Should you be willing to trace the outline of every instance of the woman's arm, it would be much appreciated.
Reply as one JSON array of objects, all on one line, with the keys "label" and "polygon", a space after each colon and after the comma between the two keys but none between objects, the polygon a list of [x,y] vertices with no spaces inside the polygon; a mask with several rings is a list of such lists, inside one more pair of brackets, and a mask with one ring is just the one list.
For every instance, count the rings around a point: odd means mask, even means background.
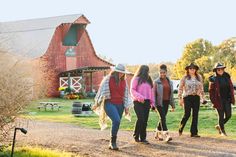
[{"label": "woman's arm", "polygon": [[203,103],[205,100],[204,86],[202,77],[199,75],[200,80],[201,84],[200,89],[200,96]]},{"label": "woman's arm", "polygon": [[183,97],[182,97],[185,84],[185,77],[183,77],[180,82],[178,91],[179,105],[182,106],[184,105]]},{"label": "woman's arm", "polygon": [[144,102],[144,97],[137,91],[138,83],[138,78],[136,77],[134,78],[133,78],[131,82],[131,86],[130,90],[131,96],[133,99],[134,100],[141,102]]},{"label": "woman's arm", "polygon": [[153,88],[152,92],[153,90],[154,104],[156,107],[158,104],[158,96],[157,87],[157,83],[154,82]]},{"label": "woman's arm", "polygon": [[178,94],[178,98],[181,99],[182,99],[183,89],[184,91],[184,86],[185,82],[184,84],[185,80],[185,78],[186,77],[182,78],[179,85]]},{"label": "woman's arm", "polygon": [[234,89],[233,84],[231,79],[230,78],[230,82],[231,94],[231,100],[230,100],[232,104],[235,104]]}]

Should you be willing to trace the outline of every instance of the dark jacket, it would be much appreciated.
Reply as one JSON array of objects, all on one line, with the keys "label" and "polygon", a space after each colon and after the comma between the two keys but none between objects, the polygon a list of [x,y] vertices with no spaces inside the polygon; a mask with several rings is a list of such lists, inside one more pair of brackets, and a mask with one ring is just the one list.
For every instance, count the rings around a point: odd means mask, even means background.
[{"label": "dark jacket", "polygon": [[[212,75],[214,76],[210,76],[209,79],[210,83],[209,88],[210,99],[214,106],[214,108],[218,109],[222,109],[221,99],[220,92],[220,85],[218,80],[216,76]],[[230,88],[230,103],[233,104],[235,103],[234,90],[232,82],[230,78],[230,75],[228,73],[224,72],[223,77],[227,78]]]}]

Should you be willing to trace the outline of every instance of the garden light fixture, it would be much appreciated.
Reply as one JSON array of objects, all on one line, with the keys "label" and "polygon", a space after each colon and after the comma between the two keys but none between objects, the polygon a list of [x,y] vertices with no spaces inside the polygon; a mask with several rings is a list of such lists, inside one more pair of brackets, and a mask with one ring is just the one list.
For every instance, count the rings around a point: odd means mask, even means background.
[{"label": "garden light fixture", "polygon": [[16,127],[14,131],[13,143],[12,146],[11,157],[13,157],[14,149],[15,145],[16,133],[17,130],[20,130],[22,133],[27,134],[27,130],[23,128],[20,128]]}]

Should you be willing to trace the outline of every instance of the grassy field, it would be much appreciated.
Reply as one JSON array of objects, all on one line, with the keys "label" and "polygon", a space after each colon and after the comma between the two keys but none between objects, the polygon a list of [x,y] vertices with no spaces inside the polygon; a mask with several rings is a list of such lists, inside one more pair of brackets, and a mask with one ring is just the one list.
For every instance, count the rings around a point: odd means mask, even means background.
[{"label": "grassy field", "polygon": [[[99,129],[98,120],[98,115],[93,114],[89,117],[74,117],[71,113],[72,105],[74,101],[91,102],[93,101],[91,99],[75,100],[69,100],[57,98],[53,99],[47,99],[35,101],[27,108],[26,113],[21,116],[37,120],[42,120],[56,122],[70,123],[84,127],[94,128]],[[217,135],[217,132],[214,127],[218,120],[216,111],[209,108],[205,108],[201,107],[199,114],[199,134],[206,136],[210,136],[213,137]],[[178,126],[183,114],[183,109],[177,105],[175,112],[169,112],[167,118],[167,126],[170,131],[178,131]],[[40,101],[55,101],[60,102],[60,104],[64,106],[58,111],[53,111],[49,110],[45,111],[41,109],[41,111],[38,110],[37,107]],[[230,138],[236,139],[236,113],[233,111],[232,117],[226,125],[226,131]],[[136,114],[132,111],[132,121],[130,122],[123,118],[121,125],[121,129],[126,130],[133,130],[136,119]],[[151,111],[150,114],[148,124],[148,130],[154,131],[157,124],[159,118],[156,112]],[[189,133],[189,130],[191,118],[190,118],[185,128],[184,132]]]},{"label": "grassy field", "polygon": [[[62,151],[51,150],[43,148],[44,149],[37,147],[18,147],[20,148],[16,148],[14,152],[14,157],[71,157],[72,155],[71,153],[61,152]],[[3,150],[3,152],[0,152],[0,157],[10,157],[11,152],[11,148],[10,147],[8,148]],[[76,156],[74,155],[73,155],[74,157]]]}]

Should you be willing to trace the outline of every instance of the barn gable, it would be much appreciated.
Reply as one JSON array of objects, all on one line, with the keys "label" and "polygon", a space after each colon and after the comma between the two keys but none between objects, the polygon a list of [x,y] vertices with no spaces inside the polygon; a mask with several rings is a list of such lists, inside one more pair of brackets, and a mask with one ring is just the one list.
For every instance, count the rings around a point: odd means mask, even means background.
[{"label": "barn gable", "polygon": [[10,51],[13,53],[25,56],[31,58],[37,58],[43,55],[47,50],[51,40],[57,27],[61,25],[62,24],[68,24],[78,23],[87,24],[91,23],[89,21],[84,15],[80,14],[73,14],[75,15],[70,15],[53,17],[37,19],[25,20],[10,22],[0,22],[0,41],[1,43],[0,48],[3,50]]},{"label": "barn gable", "polygon": [[[9,52],[27,57],[32,59],[32,64],[34,68],[39,68],[40,77],[35,78],[35,82],[46,82],[46,86],[48,91],[48,96],[56,96],[60,93],[58,91],[60,76],[63,73],[67,75],[67,71],[78,69],[87,69],[84,67],[95,67],[96,71],[102,67],[106,68],[101,70],[108,70],[112,64],[98,57],[93,46],[90,38],[86,29],[87,24],[91,23],[83,14],[73,14],[75,15],[70,15],[36,19],[8,22],[0,22],[0,48]],[[91,82],[92,71],[88,73],[84,71],[82,73],[76,74],[83,78],[84,85],[86,89],[91,89],[94,85]],[[94,87],[97,88],[104,75],[104,72],[95,72],[93,76],[93,82],[95,83]]]},{"label": "barn gable", "polygon": [[58,88],[62,85],[64,86],[68,85],[68,76],[71,75],[71,81],[77,92],[81,92],[80,87],[85,92],[97,90],[102,79],[110,70],[110,66],[114,65],[98,57],[86,28],[90,22],[83,14],[71,15],[54,17],[38,19],[9,22],[0,23],[0,47],[2,50],[6,50],[16,54],[31,58],[32,63],[32,67],[36,69],[37,76],[33,79],[36,84],[44,85],[43,88],[47,90],[47,96],[58,96],[59,94]]}]

